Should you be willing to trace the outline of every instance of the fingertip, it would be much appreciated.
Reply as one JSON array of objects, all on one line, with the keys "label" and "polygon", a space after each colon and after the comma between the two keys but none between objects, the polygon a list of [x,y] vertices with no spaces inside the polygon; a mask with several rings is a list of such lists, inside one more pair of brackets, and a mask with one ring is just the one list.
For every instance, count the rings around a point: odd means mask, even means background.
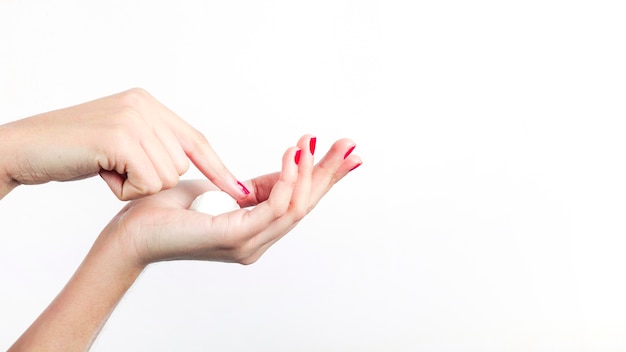
[{"label": "fingertip", "polygon": [[[339,173],[344,173],[346,174],[356,169],[362,165],[363,163],[362,159],[357,155],[351,154],[344,159],[341,165],[338,170]],[[355,148],[351,148],[349,149],[353,149]]]},{"label": "fingertip", "polygon": [[246,186],[241,182],[237,180],[237,184],[240,191],[242,193],[246,196],[250,194],[250,192]]},{"label": "fingertip", "polygon": [[299,164],[302,152],[301,154],[301,151],[303,150],[299,149],[295,152],[294,159],[295,164]]},{"label": "fingertip", "polygon": [[297,176],[298,165],[302,156],[302,150],[296,146],[292,146],[286,150],[283,156],[282,164],[283,164],[282,168],[281,177],[284,180],[296,180]]},{"label": "fingertip", "polygon": [[225,182],[214,179],[216,180],[208,179],[212,182],[219,188],[223,191],[227,193],[237,201],[240,202],[246,199],[251,193],[247,187],[242,182],[238,180],[233,176],[229,174],[230,181]]},{"label": "fingertip", "polygon": [[317,138],[315,137],[311,137],[309,143],[309,148],[311,155],[314,155],[315,151]]},{"label": "fingertip", "polygon": [[284,214],[289,207],[292,193],[298,177],[298,166],[295,162],[297,152],[302,150],[295,146],[292,146],[285,151],[282,158],[282,168],[275,183],[272,186],[266,201],[259,204],[253,211],[254,214],[260,213],[265,215],[268,219],[274,219]]},{"label": "fingertip", "polygon": [[352,153],[356,146],[357,145],[352,145],[352,146],[348,148],[348,149],[344,155],[344,159],[345,159]]},{"label": "fingertip", "polygon": [[179,176],[181,176],[187,172],[189,170],[190,166],[190,161],[185,155],[185,157],[177,159],[175,165],[178,172]]},{"label": "fingertip", "polygon": [[350,172],[354,170],[363,164],[360,161],[358,162],[347,171]]},{"label": "fingertip", "polygon": [[316,136],[315,136],[311,134],[305,134],[298,140],[297,145],[300,149],[308,151],[310,155],[314,155],[317,140]]}]

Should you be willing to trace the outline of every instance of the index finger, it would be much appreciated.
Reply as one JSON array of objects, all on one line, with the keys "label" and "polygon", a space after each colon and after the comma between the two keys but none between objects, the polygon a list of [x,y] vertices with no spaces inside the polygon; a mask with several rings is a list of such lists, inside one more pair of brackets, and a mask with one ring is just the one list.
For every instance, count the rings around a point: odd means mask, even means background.
[{"label": "index finger", "polygon": [[191,126],[181,119],[179,119],[178,125],[174,127],[174,132],[186,155],[199,170],[212,182],[225,192],[237,200],[243,200],[250,194],[249,190],[232,174],[219,157],[203,134]]}]

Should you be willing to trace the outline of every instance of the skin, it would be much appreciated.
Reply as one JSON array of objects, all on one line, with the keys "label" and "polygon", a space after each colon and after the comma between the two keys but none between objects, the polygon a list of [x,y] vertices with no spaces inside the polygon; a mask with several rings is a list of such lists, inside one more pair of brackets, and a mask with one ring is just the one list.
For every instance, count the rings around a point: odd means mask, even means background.
[{"label": "skin", "polygon": [[171,111],[143,89],[135,88],[123,92],[74,106],[33,116],[0,126],[0,147],[2,151],[0,162],[4,167],[0,175],[3,185],[0,189],[0,199],[19,184],[40,184],[52,181],[71,181],[100,174],[116,196],[122,200],[136,199],[175,186],[180,176],[188,170],[190,160],[209,179],[234,198],[240,200],[246,197],[246,193],[213,150],[204,136]]},{"label": "skin", "polygon": [[[356,144],[347,138],[336,141],[318,163],[314,163],[315,137],[304,134],[296,144],[285,151],[280,172],[259,176],[243,183],[250,193],[237,199],[242,209],[215,216],[187,210],[194,198],[205,191],[222,189],[220,184],[230,184],[229,174],[218,174],[205,170],[215,179],[184,181],[170,187],[153,187],[141,186],[139,174],[135,179],[138,183],[133,190],[144,190],[144,194],[127,203],[102,231],[79,267],[64,288],[47,308],[13,345],[8,351],[87,351],[113,310],[144,269],[152,263],[173,260],[195,260],[229,262],[247,265],[256,262],[268,248],[291,230],[310,212],[333,186],[361,163],[360,157],[350,154]],[[0,162],[1,192],[7,192],[16,186],[15,169],[27,181],[30,174],[32,183],[83,178],[93,174],[85,172],[81,159],[54,158],[24,163],[28,168],[24,170]],[[217,160],[205,146],[203,150],[208,156],[193,152],[190,160]],[[123,189],[125,180],[117,179],[121,187],[111,186],[114,193]],[[46,165],[47,173],[36,173],[32,170],[45,170],[32,165]],[[58,171],[63,169],[78,170],[74,172]],[[241,190],[237,187],[233,187],[233,194]],[[71,167],[78,160],[79,167]],[[115,182],[104,176],[106,182]]]}]

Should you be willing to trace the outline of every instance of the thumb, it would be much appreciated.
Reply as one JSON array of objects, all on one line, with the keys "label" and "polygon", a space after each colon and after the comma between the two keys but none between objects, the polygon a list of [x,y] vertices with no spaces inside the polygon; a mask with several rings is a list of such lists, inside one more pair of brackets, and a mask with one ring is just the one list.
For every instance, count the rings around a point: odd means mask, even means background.
[{"label": "thumb", "polygon": [[125,175],[120,174],[114,171],[102,170],[98,173],[106,183],[117,198],[123,201],[137,199],[143,196],[155,193],[157,191],[148,190],[145,186],[141,188],[136,185]]},{"label": "thumb", "polygon": [[126,180],[126,176],[113,171],[104,170],[100,170],[99,174],[101,177],[109,187],[114,194],[121,200],[125,200],[122,196],[123,185]]}]

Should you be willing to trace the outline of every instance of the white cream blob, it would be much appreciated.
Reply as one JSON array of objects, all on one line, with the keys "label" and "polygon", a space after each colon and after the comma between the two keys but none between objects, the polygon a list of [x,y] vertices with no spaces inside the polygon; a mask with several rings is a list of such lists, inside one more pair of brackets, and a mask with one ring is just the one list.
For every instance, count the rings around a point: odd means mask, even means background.
[{"label": "white cream blob", "polygon": [[240,209],[240,207],[234,198],[222,191],[208,191],[196,197],[192,203],[189,209],[215,216],[234,210]]}]

